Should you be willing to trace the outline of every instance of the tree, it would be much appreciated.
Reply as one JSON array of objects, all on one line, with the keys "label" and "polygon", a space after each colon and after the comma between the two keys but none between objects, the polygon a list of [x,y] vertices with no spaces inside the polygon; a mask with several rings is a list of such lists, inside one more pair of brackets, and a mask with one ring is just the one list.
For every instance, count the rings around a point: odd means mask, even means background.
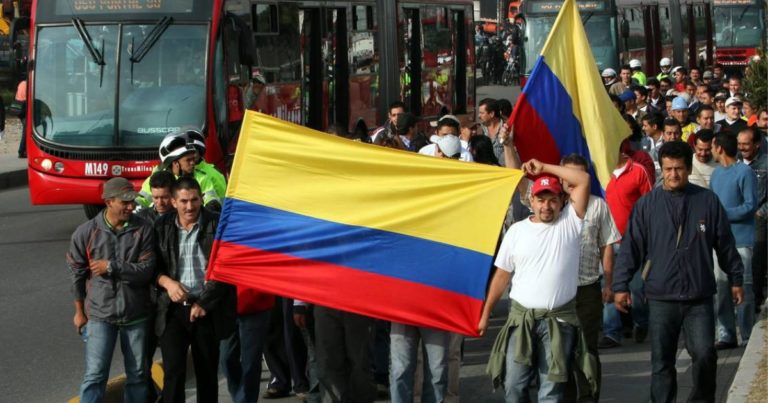
[{"label": "tree", "polygon": [[744,89],[747,95],[747,98],[752,106],[757,110],[767,109],[768,103],[768,59],[765,50],[759,51],[759,59],[753,59],[749,64],[743,82]]}]

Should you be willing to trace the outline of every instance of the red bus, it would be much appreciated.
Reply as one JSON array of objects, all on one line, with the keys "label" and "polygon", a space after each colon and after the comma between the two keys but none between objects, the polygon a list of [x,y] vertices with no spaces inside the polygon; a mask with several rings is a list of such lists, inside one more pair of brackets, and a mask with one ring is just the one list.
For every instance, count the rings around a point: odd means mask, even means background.
[{"label": "red bus", "polygon": [[157,145],[166,134],[191,125],[207,134],[207,160],[225,171],[242,115],[242,89],[254,71],[259,71],[267,83],[253,108],[277,117],[323,131],[331,125],[365,133],[384,122],[388,104],[402,99],[411,111],[425,120],[436,119],[439,114],[452,113],[465,120],[474,119],[475,92],[472,1],[451,0],[397,1],[385,0],[317,1],[205,0],[70,0],[33,2],[29,72],[30,98],[26,131],[29,163],[29,185],[33,204],[85,204],[87,214],[95,214],[101,203],[101,185],[107,177],[126,176],[138,187],[158,162]]},{"label": "red bus", "polygon": [[426,121],[446,113],[453,113],[466,120],[474,117],[475,93],[474,83],[473,6],[471,1],[447,0],[398,1],[386,0],[318,1],[269,1],[257,0],[248,2],[231,2],[226,9],[247,22],[254,33],[255,43],[254,69],[259,69],[268,84],[256,103],[256,110],[323,131],[331,125],[359,133],[371,130],[386,119],[387,106],[397,100],[403,100],[410,111]]},{"label": "red bus", "polygon": [[674,66],[697,67],[713,64],[713,51],[712,30],[713,24],[710,0],[653,0],[649,1],[635,0],[616,0],[622,28],[622,59],[625,64],[632,59],[640,59],[644,71],[651,76],[659,72],[658,62],[666,56],[672,60]]},{"label": "red bus", "polygon": [[747,65],[761,47],[765,48],[766,44],[765,9],[765,0],[714,0],[714,21],[715,31],[714,35],[716,47],[716,61],[725,66],[739,66],[734,68],[742,68]]},{"label": "red bus", "polygon": [[28,103],[26,129],[29,185],[32,204],[84,204],[88,215],[95,214],[101,202],[101,187],[106,178],[117,176],[127,177],[138,188],[158,162],[157,148],[163,136],[182,127],[195,127],[207,134],[207,161],[222,166],[228,140],[232,138],[234,128],[228,117],[227,86],[240,84],[250,76],[240,63],[248,64],[249,52],[242,52],[250,38],[237,28],[248,28],[233,16],[224,14],[224,0],[69,0],[65,1],[33,1],[31,14],[30,53],[28,67]]}]

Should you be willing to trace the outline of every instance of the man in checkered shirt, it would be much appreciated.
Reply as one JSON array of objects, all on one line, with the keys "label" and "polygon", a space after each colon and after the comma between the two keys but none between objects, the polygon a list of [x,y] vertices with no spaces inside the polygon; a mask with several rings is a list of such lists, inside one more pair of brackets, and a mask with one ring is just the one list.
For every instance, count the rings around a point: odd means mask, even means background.
[{"label": "man in checkered shirt", "polygon": [[[600,365],[598,351],[598,340],[602,322],[603,303],[612,302],[613,297],[611,289],[614,255],[612,245],[620,240],[621,236],[613,220],[606,201],[591,194],[581,229],[581,245],[576,302],[577,314],[590,351],[598,360],[597,395],[592,396],[583,375],[576,368],[566,387],[566,397],[572,401],[599,401],[600,379],[599,373]],[[582,155],[572,154],[561,159],[561,166],[588,171],[588,162]],[[564,181],[563,186],[565,192],[569,194],[574,186]],[[604,271],[604,285],[601,291],[600,272],[601,263]]]}]

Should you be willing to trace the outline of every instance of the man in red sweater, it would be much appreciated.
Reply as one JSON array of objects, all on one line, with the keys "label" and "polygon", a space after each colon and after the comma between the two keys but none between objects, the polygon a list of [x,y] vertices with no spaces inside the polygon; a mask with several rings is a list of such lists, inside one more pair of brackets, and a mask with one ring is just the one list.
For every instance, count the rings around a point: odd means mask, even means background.
[{"label": "man in red sweater", "polygon": [[[653,180],[648,172],[653,168],[644,166],[630,157],[631,152],[627,146],[621,148],[619,161],[606,188],[606,201],[618,230],[623,237],[627,226],[633,206],[641,196],[651,191],[653,187]],[[619,346],[622,338],[622,324],[620,315],[613,304],[609,303],[605,305],[603,312],[603,337],[598,344],[599,348],[611,348]],[[641,342],[646,338],[648,321],[646,306],[642,303],[643,295],[642,282],[638,274],[631,284],[634,304],[632,310],[632,316],[635,323],[634,335],[636,342]],[[618,254],[618,247],[613,251]],[[613,245],[618,246],[619,242]]]},{"label": "man in red sweater", "polygon": [[276,298],[272,295],[263,293],[254,289],[237,286],[237,330],[227,339],[221,342],[220,364],[227,381],[228,390],[234,402],[258,402],[261,381],[262,363],[262,356],[269,326],[269,318]]}]

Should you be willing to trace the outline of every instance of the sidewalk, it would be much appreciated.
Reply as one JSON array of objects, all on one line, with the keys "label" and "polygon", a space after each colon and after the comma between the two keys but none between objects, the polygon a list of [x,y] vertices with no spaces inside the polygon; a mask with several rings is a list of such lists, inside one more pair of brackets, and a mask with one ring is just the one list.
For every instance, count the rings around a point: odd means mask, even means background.
[{"label": "sidewalk", "polygon": [[21,133],[21,125],[18,118],[14,116],[10,116],[6,119],[5,136],[0,142],[0,190],[13,187],[24,186],[27,184],[27,160],[18,158],[18,149]]}]

